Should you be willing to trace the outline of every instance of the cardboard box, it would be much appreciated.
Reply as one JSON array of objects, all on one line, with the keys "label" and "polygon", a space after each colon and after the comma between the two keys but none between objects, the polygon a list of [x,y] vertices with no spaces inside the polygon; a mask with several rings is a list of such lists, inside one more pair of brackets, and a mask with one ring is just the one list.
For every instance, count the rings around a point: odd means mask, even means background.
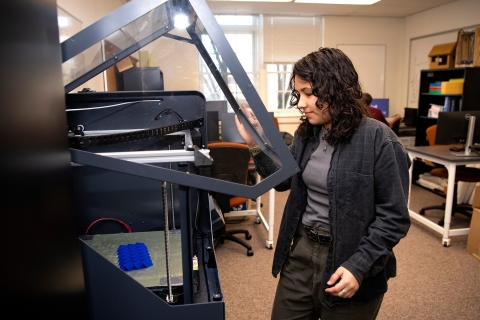
[{"label": "cardboard box", "polygon": [[480,260],[480,186],[477,186],[475,189],[474,199],[472,205],[474,208],[470,225],[470,229],[469,231],[466,250],[471,254]]},{"label": "cardboard box", "polygon": [[477,28],[475,32],[474,49],[474,55],[473,66],[476,67],[480,67],[480,28]]},{"label": "cardboard box", "polygon": [[458,30],[457,41],[456,53],[455,62],[455,67],[480,67],[480,28],[475,28],[477,29],[470,31]]},{"label": "cardboard box", "polygon": [[436,45],[432,49],[429,54],[430,62],[430,69],[435,69],[452,68],[455,66],[455,62],[456,42],[449,43]]},{"label": "cardboard box", "polygon": [[463,88],[464,82],[456,81],[447,81],[441,83],[441,94],[462,94],[463,92]]},{"label": "cardboard box", "polygon": [[115,64],[117,65],[115,66],[117,67],[119,72],[123,72],[131,68],[136,67],[136,65],[138,61],[139,60],[132,56],[129,56]]},{"label": "cardboard box", "polygon": [[149,51],[144,50],[140,50],[139,52],[138,50],[139,58],[139,67],[150,67],[150,58]]}]

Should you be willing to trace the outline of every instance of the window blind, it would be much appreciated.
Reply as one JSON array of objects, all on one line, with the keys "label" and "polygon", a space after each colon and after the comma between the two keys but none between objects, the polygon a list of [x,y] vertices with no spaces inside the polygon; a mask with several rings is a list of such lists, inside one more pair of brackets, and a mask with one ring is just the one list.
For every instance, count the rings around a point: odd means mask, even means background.
[{"label": "window blind", "polygon": [[290,17],[264,16],[264,17],[264,63],[293,63],[309,53],[316,50],[321,46],[322,40],[322,17]]}]

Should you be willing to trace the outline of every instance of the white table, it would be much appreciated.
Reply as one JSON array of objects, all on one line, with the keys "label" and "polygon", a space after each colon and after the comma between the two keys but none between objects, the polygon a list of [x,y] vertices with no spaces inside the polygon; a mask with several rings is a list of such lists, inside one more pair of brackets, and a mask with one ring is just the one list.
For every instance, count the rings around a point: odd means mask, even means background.
[{"label": "white table", "polygon": [[412,165],[410,169],[410,181],[409,190],[411,192],[411,188],[413,169],[413,160],[417,158],[444,165],[448,172],[448,177],[446,201],[446,207],[444,217],[444,226],[442,227],[410,209],[410,192],[409,193],[408,205],[410,217],[439,233],[442,234],[442,244],[446,247],[450,245],[450,236],[464,235],[469,233],[469,228],[450,229],[452,210],[452,206],[454,195],[454,191],[456,167],[460,165],[476,164],[480,164],[480,156],[470,157],[455,156],[450,153],[450,146],[446,145],[439,145],[437,146],[430,146],[408,147],[406,148],[412,161]]}]

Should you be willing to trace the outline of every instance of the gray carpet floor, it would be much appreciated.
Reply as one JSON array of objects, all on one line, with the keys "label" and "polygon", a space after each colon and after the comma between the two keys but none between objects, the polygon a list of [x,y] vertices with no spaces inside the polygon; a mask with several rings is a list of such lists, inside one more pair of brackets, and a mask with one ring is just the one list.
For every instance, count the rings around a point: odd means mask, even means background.
[{"label": "gray carpet floor", "polygon": [[[412,319],[449,319],[476,320],[480,319],[480,261],[466,251],[467,236],[453,236],[450,247],[442,247],[440,234],[413,220],[407,236],[394,248],[398,264],[397,277],[389,279],[389,289],[385,296],[378,318],[379,320]],[[267,233],[263,225],[254,223],[255,218],[250,216],[241,221],[227,221],[227,229],[239,228],[248,229],[252,235],[250,242],[255,254],[249,258],[246,254],[246,249],[230,240],[217,247],[216,252],[221,285],[225,301],[227,320],[265,320],[269,319],[276,286],[278,280],[271,275],[271,265],[274,251],[266,248]],[[444,203],[443,198],[413,184],[410,204],[410,208],[417,212],[421,207]],[[289,192],[275,193],[275,210],[274,247],[283,209]],[[457,213],[452,219],[452,228],[469,226],[469,219]],[[268,220],[268,193],[262,196],[262,212]],[[436,223],[442,216],[442,211],[429,211],[426,216]]]}]

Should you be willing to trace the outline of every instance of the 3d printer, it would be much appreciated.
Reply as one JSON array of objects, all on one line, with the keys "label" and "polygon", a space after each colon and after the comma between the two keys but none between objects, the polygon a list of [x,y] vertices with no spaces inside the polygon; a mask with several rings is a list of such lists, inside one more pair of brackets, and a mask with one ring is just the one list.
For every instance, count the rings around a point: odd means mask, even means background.
[{"label": "3d printer", "polygon": [[[296,164],[252,84],[204,0],[177,1],[132,0],[63,42],[62,51],[68,126],[66,132],[70,140],[78,230],[82,251],[84,271],[91,316],[95,319],[132,319],[160,317],[167,319],[189,319],[194,314],[196,319],[225,319],[224,302],[218,275],[212,239],[212,221],[218,214],[209,192],[226,192],[254,199],[296,172]],[[280,164],[281,170],[252,187],[210,178],[212,160],[207,151],[206,100],[224,99],[243,122],[264,152]],[[121,91],[108,91],[119,78],[118,74],[125,61],[143,60],[139,50],[145,50],[155,57],[161,71],[163,90]],[[153,265],[148,267],[136,266],[125,269],[117,263],[121,245],[146,244]],[[261,126],[250,124],[238,106],[238,99],[245,99],[254,111]],[[176,28],[174,23],[176,14],[183,14],[189,23],[185,30]],[[104,91],[80,88],[88,81],[102,84]],[[204,79],[207,85],[199,85],[199,79]],[[138,59],[130,58],[136,54],[140,55]],[[152,86],[137,86],[148,89]]]}]

